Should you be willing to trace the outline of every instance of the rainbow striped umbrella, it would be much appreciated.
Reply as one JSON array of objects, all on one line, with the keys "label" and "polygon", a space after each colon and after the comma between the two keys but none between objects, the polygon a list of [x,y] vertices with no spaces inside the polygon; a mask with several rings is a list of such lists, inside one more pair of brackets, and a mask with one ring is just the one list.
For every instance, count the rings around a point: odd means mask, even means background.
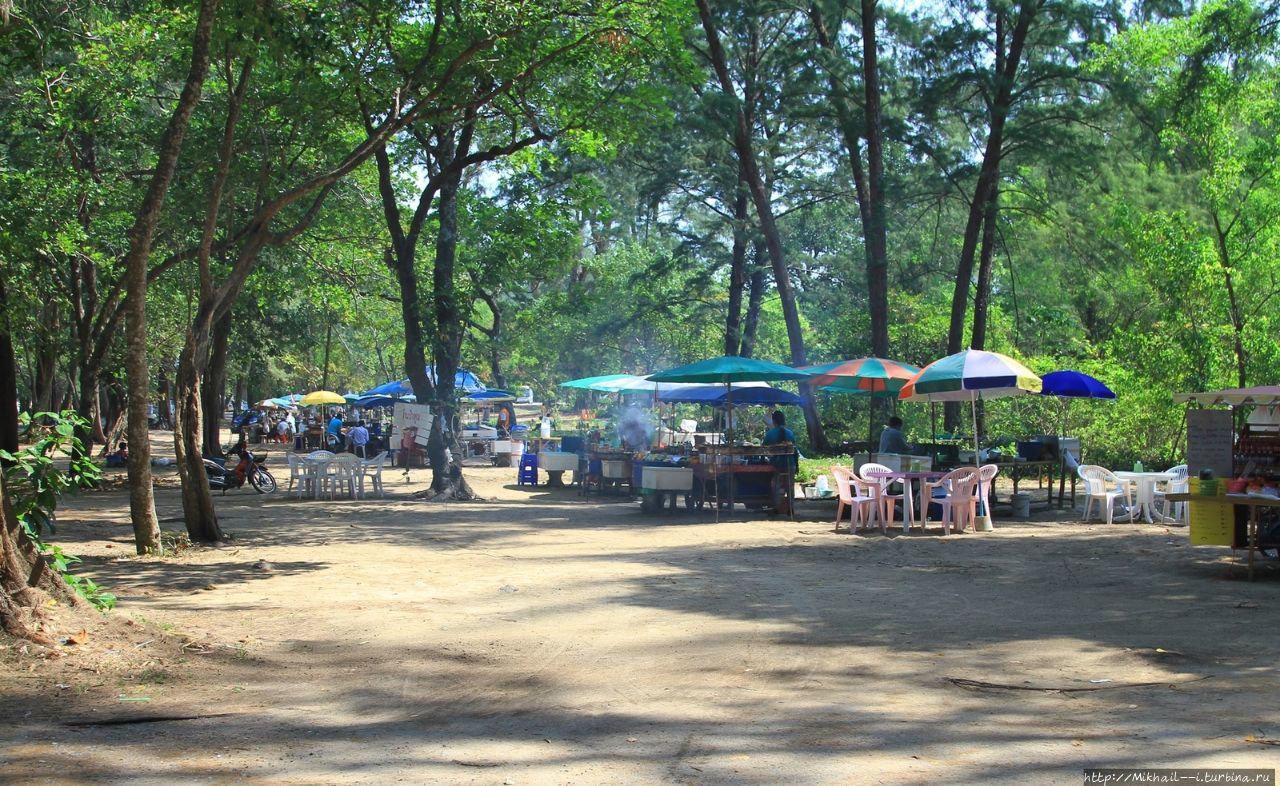
[{"label": "rainbow striped umbrella", "polygon": [[1014,359],[999,353],[968,349],[933,362],[924,368],[903,386],[899,393],[900,400],[957,401],[970,401],[973,420],[975,466],[979,461],[979,449],[976,414],[976,400],[1040,392],[1043,386],[1041,378]]},{"label": "rainbow striped umbrella", "polygon": [[918,367],[898,361],[874,357],[866,357],[808,367],[807,370],[816,375],[807,382],[828,392],[878,397],[895,397],[905,383],[920,371]]}]

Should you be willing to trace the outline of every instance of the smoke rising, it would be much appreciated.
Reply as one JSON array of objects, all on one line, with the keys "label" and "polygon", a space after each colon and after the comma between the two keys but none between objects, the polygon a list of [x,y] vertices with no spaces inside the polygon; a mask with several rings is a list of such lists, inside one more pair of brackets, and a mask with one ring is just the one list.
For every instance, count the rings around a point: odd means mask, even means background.
[{"label": "smoke rising", "polygon": [[624,446],[630,450],[642,450],[649,446],[653,428],[647,411],[637,407],[629,407],[620,413],[616,421],[616,431]]}]

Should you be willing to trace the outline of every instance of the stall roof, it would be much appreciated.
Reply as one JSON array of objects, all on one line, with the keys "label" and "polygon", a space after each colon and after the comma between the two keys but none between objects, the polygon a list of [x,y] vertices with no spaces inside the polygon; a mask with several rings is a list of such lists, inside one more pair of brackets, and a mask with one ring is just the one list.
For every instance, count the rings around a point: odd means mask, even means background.
[{"label": "stall roof", "polygon": [[1175,394],[1173,398],[1175,402],[1195,402],[1203,404],[1218,404],[1275,406],[1280,405],[1280,385],[1269,385],[1239,388],[1234,388],[1215,391]]}]

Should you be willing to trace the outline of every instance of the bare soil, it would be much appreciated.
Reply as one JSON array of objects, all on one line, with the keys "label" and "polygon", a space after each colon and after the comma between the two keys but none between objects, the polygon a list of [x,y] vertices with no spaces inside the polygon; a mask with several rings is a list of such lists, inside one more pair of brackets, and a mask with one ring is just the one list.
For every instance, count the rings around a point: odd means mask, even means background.
[{"label": "bare soil", "polygon": [[[0,653],[0,781],[37,783],[344,783],[615,784],[1080,783],[1086,767],[1276,767],[1280,756],[1278,572],[1268,567],[1250,584],[1225,549],[1190,547],[1184,528],[1142,524],[1088,524],[1049,512],[1020,523],[997,516],[995,532],[960,536],[832,533],[830,504],[804,504],[797,518],[640,513],[639,504],[515,485],[515,469],[484,468],[467,475],[486,502],[433,504],[411,498],[430,479],[426,470],[388,471],[385,500],[309,501],[239,489],[216,499],[230,542],[161,558],[133,557],[125,491],[117,487],[68,500],[55,540],[86,559],[81,572],[116,592],[120,605],[71,642],[49,651],[8,641]],[[182,530],[174,480],[161,475],[157,504],[165,529]],[[288,483],[279,450],[270,463]]]}]

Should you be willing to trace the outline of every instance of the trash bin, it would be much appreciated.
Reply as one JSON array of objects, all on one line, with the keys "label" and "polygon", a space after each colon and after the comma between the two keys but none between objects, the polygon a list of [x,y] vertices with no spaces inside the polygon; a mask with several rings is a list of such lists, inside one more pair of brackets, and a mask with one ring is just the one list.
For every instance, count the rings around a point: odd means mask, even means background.
[{"label": "trash bin", "polygon": [[1012,516],[1016,519],[1026,519],[1030,517],[1030,508],[1031,494],[1018,492],[1011,496]]}]

